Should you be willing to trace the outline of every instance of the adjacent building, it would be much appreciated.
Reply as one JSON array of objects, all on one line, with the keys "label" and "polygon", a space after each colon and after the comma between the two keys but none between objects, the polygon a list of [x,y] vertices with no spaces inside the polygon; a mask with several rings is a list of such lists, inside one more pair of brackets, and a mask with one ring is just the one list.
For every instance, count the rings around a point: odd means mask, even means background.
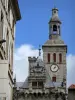
[{"label": "adjacent building", "polygon": [[40,48],[39,51],[39,55],[36,59],[36,57],[28,57],[29,65],[29,74],[26,80],[24,81],[26,82],[18,82],[17,84],[16,79],[15,77],[14,82],[14,94],[13,99],[16,100],[66,100],[66,79],[67,73],[66,60],[67,46],[61,38],[61,20],[59,18],[58,14],[58,10],[57,8],[53,8],[52,11],[52,16],[49,22],[49,38],[44,44],[43,46],[42,44],[43,56],[43,60],[41,59],[40,54]]},{"label": "adjacent building", "polygon": [[68,89],[68,100],[75,100],[75,84],[72,84]]},{"label": "adjacent building", "polygon": [[20,10],[19,9],[18,0],[0,0],[0,100],[12,100],[13,90],[13,54],[14,48],[15,32],[15,27],[16,21],[20,20],[21,18]]}]

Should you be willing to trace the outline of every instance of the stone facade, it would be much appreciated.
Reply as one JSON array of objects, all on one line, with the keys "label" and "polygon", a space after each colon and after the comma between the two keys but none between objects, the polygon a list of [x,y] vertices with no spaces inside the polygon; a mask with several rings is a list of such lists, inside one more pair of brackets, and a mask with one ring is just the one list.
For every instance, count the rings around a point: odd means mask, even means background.
[{"label": "stone facade", "polygon": [[[61,21],[59,19],[58,14],[58,10],[59,9],[56,8],[52,9],[52,17],[49,22],[49,40],[46,41],[42,47],[43,51],[43,60],[41,59],[40,54],[39,52],[39,56],[37,58],[33,57],[34,58],[29,57],[28,59],[29,63],[29,73],[27,78],[24,83],[16,83],[16,77],[14,80],[14,92],[13,96],[14,98],[12,99],[17,100],[66,100],[66,76],[67,72],[66,65],[66,59],[67,47],[63,41],[62,42],[60,29]],[[39,51],[40,53],[40,48]]]},{"label": "stone facade", "polygon": [[0,0],[0,41],[5,41],[3,40],[7,41],[3,43],[0,43],[0,100],[12,100],[13,92],[13,55],[14,47],[15,31],[15,27],[16,21],[18,21],[21,17],[18,4],[17,0]]}]

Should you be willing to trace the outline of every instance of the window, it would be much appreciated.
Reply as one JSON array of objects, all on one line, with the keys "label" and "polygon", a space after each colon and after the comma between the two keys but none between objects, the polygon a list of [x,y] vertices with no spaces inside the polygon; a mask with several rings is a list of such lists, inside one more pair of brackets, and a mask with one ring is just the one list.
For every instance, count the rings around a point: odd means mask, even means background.
[{"label": "window", "polygon": [[0,51],[0,60],[3,60],[3,57]]},{"label": "window", "polygon": [[37,88],[37,82],[32,82],[32,86],[33,88]]},{"label": "window", "polygon": [[1,10],[1,21],[3,21],[3,14]]},{"label": "window", "polygon": [[38,88],[43,88],[43,82],[38,82]]},{"label": "window", "polygon": [[56,11],[53,12],[56,13]]},{"label": "window", "polygon": [[53,33],[56,33],[57,31],[57,25],[53,25]]},{"label": "window", "polygon": [[59,63],[63,62],[62,61],[62,54],[60,52],[59,57]]},{"label": "window", "polygon": [[48,58],[48,64],[50,61],[50,54],[49,52],[47,56],[48,56],[47,60]]},{"label": "window", "polygon": [[52,81],[55,82],[56,82],[56,76],[54,76],[53,78],[52,76]]},{"label": "window", "polygon": [[53,57],[53,61],[56,62],[56,54],[54,52]]}]

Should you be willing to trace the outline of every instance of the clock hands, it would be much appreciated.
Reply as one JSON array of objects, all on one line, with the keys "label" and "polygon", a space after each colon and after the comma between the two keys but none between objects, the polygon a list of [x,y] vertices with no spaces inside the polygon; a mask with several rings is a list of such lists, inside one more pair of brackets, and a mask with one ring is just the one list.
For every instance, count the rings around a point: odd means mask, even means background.
[{"label": "clock hands", "polygon": [[56,67],[55,65],[54,70]]}]

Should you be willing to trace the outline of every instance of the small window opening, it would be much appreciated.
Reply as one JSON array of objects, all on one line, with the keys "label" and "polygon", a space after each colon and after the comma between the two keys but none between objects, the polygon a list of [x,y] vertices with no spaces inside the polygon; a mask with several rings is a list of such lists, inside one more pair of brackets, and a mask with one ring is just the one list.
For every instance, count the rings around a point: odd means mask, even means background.
[{"label": "small window opening", "polygon": [[3,57],[0,51],[0,60],[3,60]]},{"label": "small window opening", "polygon": [[56,34],[57,32],[57,25],[53,25],[53,33]]},{"label": "small window opening", "polygon": [[33,88],[37,88],[37,82],[32,82],[32,86]]},{"label": "small window opening", "polygon": [[56,11],[53,12],[56,13]]},{"label": "small window opening", "polygon": [[52,77],[52,81],[55,82],[56,82],[56,77],[54,77],[56,76]]},{"label": "small window opening", "polygon": [[43,82],[38,82],[38,88],[43,88]]},{"label": "small window opening", "polygon": [[62,61],[62,54],[60,52],[59,57],[59,63],[63,62]]},{"label": "small window opening", "polygon": [[50,53],[48,53],[48,64],[50,61]]},{"label": "small window opening", "polygon": [[1,21],[3,21],[3,14],[1,10]]},{"label": "small window opening", "polygon": [[53,57],[53,61],[56,62],[56,54],[54,52]]},{"label": "small window opening", "polygon": [[53,25],[53,31],[57,31],[57,25]]}]

